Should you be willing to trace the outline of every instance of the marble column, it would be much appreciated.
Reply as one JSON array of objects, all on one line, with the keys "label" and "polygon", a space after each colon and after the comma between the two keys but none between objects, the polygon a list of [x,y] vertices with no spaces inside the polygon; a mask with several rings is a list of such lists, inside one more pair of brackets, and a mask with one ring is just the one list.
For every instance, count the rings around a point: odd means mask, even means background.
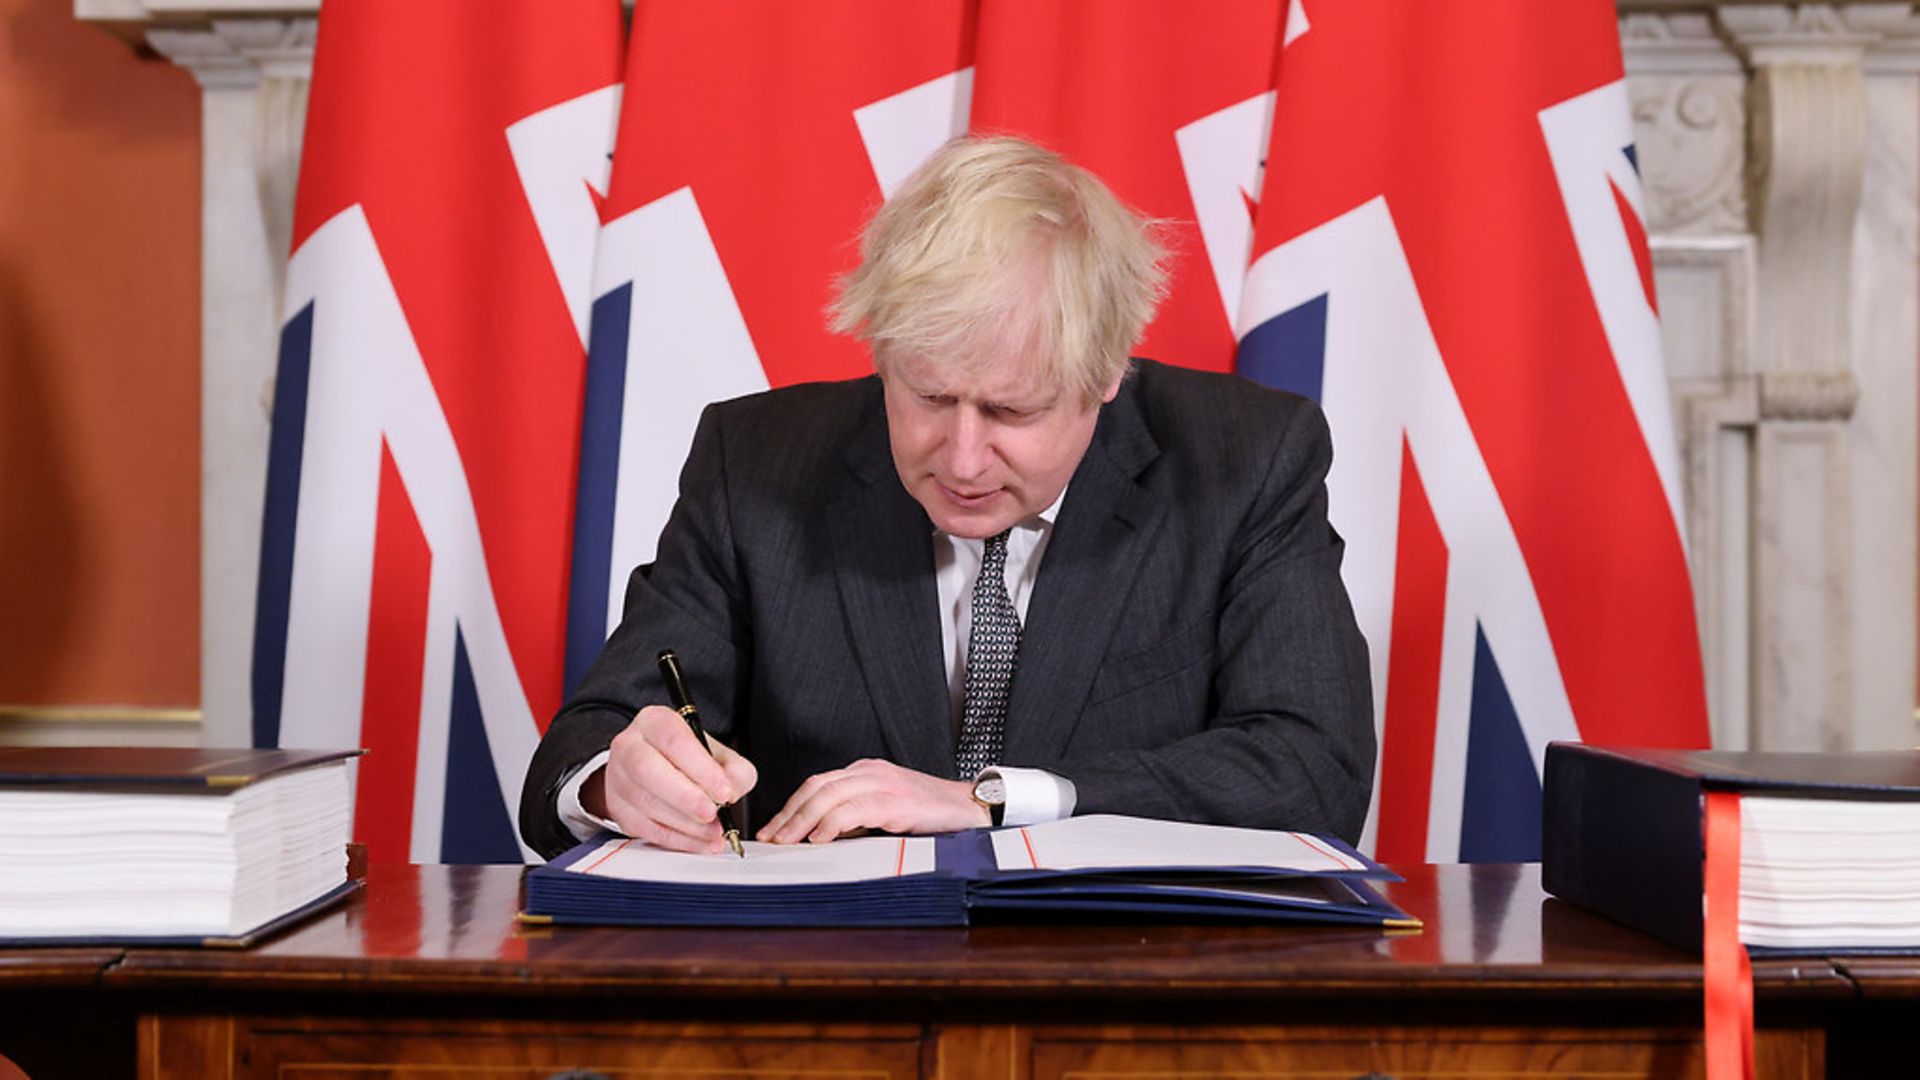
[{"label": "marble column", "polygon": [[1914,711],[1916,677],[1916,491],[1919,487],[1920,439],[1915,435],[1920,396],[1920,168],[1920,18],[1903,3],[1874,22],[1878,37],[1863,57],[1869,135],[1860,208],[1853,226],[1853,287],[1849,312],[1853,375],[1860,390],[1850,434],[1850,484],[1855,495],[1854,526],[1850,539],[1852,636],[1850,748],[1865,749],[1920,746],[1920,726]]},{"label": "marble column", "polygon": [[315,30],[313,19],[217,19],[205,30],[151,29],[144,36],[155,50],[193,73],[203,89],[202,336],[202,741],[217,746],[249,743],[251,642],[282,285],[288,253]]},{"label": "marble column", "polygon": [[[1914,287],[1912,154],[1917,134],[1910,103],[1903,119],[1898,77],[1874,76],[1880,109],[1870,108],[1867,63],[1913,19],[1911,3],[1740,5],[1719,8],[1716,17],[1752,71],[1747,95],[1749,216],[1758,247],[1755,319],[1757,393],[1752,520],[1752,745],[1769,749],[1846,749],[1911,743],[1913,730],[1914,602]],[[1863,411],[1861,386],[1871,387],[1871,411]],[[1870,201],[1867,180],[1871,163],[1877,164]]]}]

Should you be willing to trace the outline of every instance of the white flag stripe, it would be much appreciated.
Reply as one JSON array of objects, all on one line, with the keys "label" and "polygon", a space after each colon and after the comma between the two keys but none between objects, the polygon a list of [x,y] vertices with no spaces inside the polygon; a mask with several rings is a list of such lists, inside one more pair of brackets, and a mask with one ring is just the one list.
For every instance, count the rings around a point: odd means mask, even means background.
[{"label": "white flag stripe", "polygon": [[884,199],[890,198],[896,188],[941,145],[966,131],[971,106],[974,68],[966,67],[853,110],[853,117]]},{"label": "white flag stripe", "polygon": [[1290,45],[1309,30],[1310,26],[1303,0],[1289,0],[1285,21],[1282,48]]},{"label": "white flag stripe", "polygon": [[372,361],[383,342],[400,338],[411,349],[411,340],[389,280],[370,239],[363,210],[355,205],[321,226],[293,253],[285,282],[288,317],[313,304],[307,401],[289,597],[279,745],[289,748],[358,745],[364,681],[381,448],[380,417],[371,405],[387,397],[384,366]]},{"label": "white flag stripe", "polygon": [[1583,266],[1615,364],[1662,485],[1684,551],[1686,539],[1677,438],[1670,419],[1672,415],[1657,314],[1646,298],[1637,264],[1611,190],[1616,185],[1636,215],[1646,221],[1641,184],[1624,151],[1633,141],[1630,104],[1624,80],[1618,80],[1541,111],[1539,120]]},{"label": "white flag stripe", "polygon": [[465,637],[503,804],[513,808],[538,734],[499,620],[467,477],[447,422],[361,208],[356,204],[315,231],[295,254],[289,269],[288,310],[314,306],[310,383],[285,668],[281,746],[357,744],[363,696],[381,440],[386,441],[432,556],[415,793],[413,859],[430,862],[439,857],[455,625]]},{"label": "white flag stripe", "polygon": [[1246,201],[1260,191],[1263,178],[1262,162],[1270,133],[1275,96],[1271,91],[1248,98],[1175,130],[1175,139],[1199,228],[1228,326],[1240,329],[1241,298],[1253,243],[1253,224]]},{"label": "white flag stripe", "polygon": [[611,166],[608,150],[613,144],[623,86],[616,83],[527,116],[507,128],[506,137],[529,207],[584,350],[590,327],[595,245],[600,228],[599,212],[587,189],[606,196]]},{"label": "white flag stripe", "polygon": [[678,491],[678,476],[703,407],[709,403],[767,389],[767,378],[691,187],[682,187],[608,224],[602,232],[595,277],[600,296],[629,283],[632,287],[606,625],[610,633],[622,616],[627,573],[654,558],[658,538]]}]

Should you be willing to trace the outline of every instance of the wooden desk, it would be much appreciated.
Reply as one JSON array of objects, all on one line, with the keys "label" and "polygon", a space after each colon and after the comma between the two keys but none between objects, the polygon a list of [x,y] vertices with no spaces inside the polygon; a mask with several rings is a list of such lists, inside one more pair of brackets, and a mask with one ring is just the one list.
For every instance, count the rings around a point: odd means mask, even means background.
[{"label": "wooden desk", "polygon": [[[1428,923],[1423,933],[1394,936],[1348,929],[1162,925],[1000,926],[918,931],[516,929],[517,867],[377,867],[351,904],[250,952],[142,950],[56,962],[46,953],[0,953],[0,978],[67,979],[104,1003],[104,1017],[138,1016],[138,1075],[155,1080],[270,1077],[538,1078],[576,1067],[615,1077],[1107,1077],[1441,1075],[1700,1076],[1698,960],[1542,896],[1536,866],[1417,867],[1391,892],[1396,902]],[[1821,1076],[1827,1060],[1829,1031],[1856,1003],[1856,985],[1828,962],[1756,963],[1761,1077]],[[132,1061],[119,1071],[36,1073],[34,1077],[131,1074]]]},{"label": "wooden desk", "polygon": [[1913,1046],[1915,1029],[1920,1026],[1920,957],[1851,957],[1835,957],[1834,966],[1857,986],[1861,999],[1839,1015],[1830,1030],[1830,1060],[1836,1072],[1862,1076],[1896,1076],[1920,1071]]},{"label": "wooden desk", "polygon": [[[12,1060],[37,1080],[45,1078],[128,1075],[134,1052],[134,1021],[132,1015],[100,992],[103,971],[122,957],[122,950],[110,948],[0,950],[0,1055]],[[0,1067],[0,1076],[11,1075],[10,1070]]]}]

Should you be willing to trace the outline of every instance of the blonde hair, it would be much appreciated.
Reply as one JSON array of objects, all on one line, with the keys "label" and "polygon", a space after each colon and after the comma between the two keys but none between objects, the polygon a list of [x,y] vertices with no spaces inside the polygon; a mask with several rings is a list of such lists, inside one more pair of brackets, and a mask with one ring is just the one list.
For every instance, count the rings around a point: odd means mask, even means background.
[{"label": "blonde hair", "polygon": [[1027,349],[1037,358],[1039,379],[1097,403],[1127,368],[1128,358],[1164,293],[1163,249],[1152,236],[1157,226],[1122,204],[1096,176],[1038,145],[1010,136],[968,136],[950,141],[918,168],[872,218],[862,233],[860,267],[840,280],[837,298],[829,309],[832,329],[869,342],[876,368],[884,374],[891,357],[914,357],[963,366],[987,363],[1007,348]]}]

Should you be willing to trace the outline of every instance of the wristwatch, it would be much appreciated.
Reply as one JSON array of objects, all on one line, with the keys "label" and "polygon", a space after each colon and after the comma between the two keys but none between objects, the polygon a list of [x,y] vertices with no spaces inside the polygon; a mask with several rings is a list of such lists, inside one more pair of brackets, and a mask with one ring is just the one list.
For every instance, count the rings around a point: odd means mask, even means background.
[{"label": "wristwatch", "polygon": [[1006,799],[1006,787],[1004,779],[996,774],[989,774],[978,779],[972,787],[971,798],[989,812],[991,824],[996,827],[1003,825]]}]

